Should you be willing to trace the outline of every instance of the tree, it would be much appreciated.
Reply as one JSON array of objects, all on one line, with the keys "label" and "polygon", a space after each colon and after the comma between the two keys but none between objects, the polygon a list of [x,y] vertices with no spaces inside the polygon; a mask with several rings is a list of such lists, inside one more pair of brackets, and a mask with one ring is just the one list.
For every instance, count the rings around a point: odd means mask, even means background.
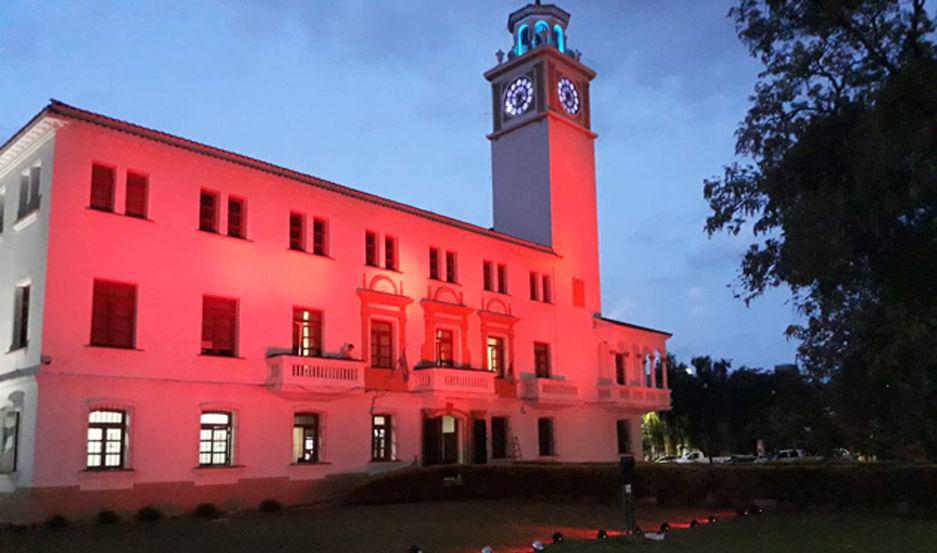
[{"label": "tree", "polygon": [[836,407],[851,445],[867,452],[898,457],[922,450],[937,459],[937,324],[937,59],[934,42],[934,25],[923,0],[742,0],[728,15],[735,20],[738,37],[763,64],[747,116],[738,129],[736,151],[740,160],[725,167],[722,176],[704,182],[704,195],[712,208],[704,229],[709,233],[752,231],[755,240],[741,261],[737,294],[748,303],[771,287],[788,286],[804,324],[790,326],[788,336],[800,340],[799,356],[814,377],[833,383]]}]

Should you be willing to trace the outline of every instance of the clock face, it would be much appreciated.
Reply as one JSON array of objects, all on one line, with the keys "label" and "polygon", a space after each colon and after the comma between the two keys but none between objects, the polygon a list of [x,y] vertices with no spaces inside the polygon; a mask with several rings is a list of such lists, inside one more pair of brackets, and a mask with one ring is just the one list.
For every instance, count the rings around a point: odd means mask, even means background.
[{"label": "clock face", "polygon": [[558,96],[566,112],[572,115],[574,115],[578,113],[580,109],[580,100],[578,91],[573,83],[568,78],[561,78],[558,83]]},{"label": "clock face", "polygon": [[513,81],[507,89],[504,96],[504,110],[507,115],[511,117],[515,117],[526,113],[531,107],[533,100],[533,85],[530,79],[526,76],[522,76]]}]

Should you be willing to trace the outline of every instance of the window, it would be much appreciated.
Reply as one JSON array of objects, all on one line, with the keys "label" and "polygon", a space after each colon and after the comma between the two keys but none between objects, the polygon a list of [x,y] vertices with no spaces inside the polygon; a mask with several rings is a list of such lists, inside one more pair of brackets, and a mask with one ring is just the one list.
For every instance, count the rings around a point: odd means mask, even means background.
[{"label": "window", "polygon": [[371,321],[371,340],[370,344],[371,356],[371,366],[379,368],[393,368],[393,324],[386,321],[376,321]]},{"label": "window", "polygon": [[232,464],[232,414],[228,412],[203,412],[200,417],[199,466],[226,466]]},{"label": "window", "polygon": [[624,355],[620,353],[614,354],[615,372],[616,383],[619,385],[625,385],[626,381]]},{"label": "window", "polygon": [[199,230],[210,232],[218,232],[218,198],[217,194],[203,190],[200,195],[199,224]]},{"label": "window", "polygon": [[536,272],[530,272],[530,276],[529,280],[530,284],[530,299],[535,301],[539,301],[539,278]]},{"label": "window", "polygon": [[552,298],[551,281],[549,275],[542,275],[542,301],[548,303],[552,303]]},{"label": "window", "polygon": [[228,225],[227,232],[228,236],[239,238],[246,238],[246,213],[245,200],[232,197],[228,199]]},{"label": "window", "polygon": [[90,208],[110,212],[114,211],[114,200],[116,176],[116,169],[97,164],[92,164],[92,170]]},{"label": "window", "polygon": [[236,356],[237,329],[237,300],[214,297],[204,295],[203,300],[202,345],[202,354],[208,355],[231,356]]},{"label": "window", "polygon": [[504,294],[508,294],[507,271],[507,266],[504,264],[498,264],[497,270],[498,284],[498,292]]},{"label": "window", "polygon": [[147,218],[148,204],[148,177],[142,174],[128,171],[127,175],[126,184],[125,214],[132,217],[143,218]]},{"label": "window", "polygon": [[305,249],[305,219],[303,215],[292,211],[289,218],[289,245],[290,249],[302,251]]},{"label": "window", "polygon": [[21,349],[27,347],[28,343],[28,336],[30,297],[30,293],[31,289],[30,285],[16,286],[14,301],[14,319],[12,345],[11,350]]},{"label": "window", "polygon": [[505,360],[504,339],[500,337],[489,336],[487,339],[487,366],[488,370],[495,373],[498,377],[503,378],[505,375]]},{"label": "window", "polygon": [[376,233],[369,231],[365,233],[365,239],[366,257],[365,261],[366,265],[375,267],[378,266],[378,246]]},{"label": "window", "polygon": [[486,291],[494,291],[493,285],[492,266],[491,261],[483,261],[483,289]]},{"label": "window", "polygon": [[386,269],[396,270],[398,265],[397,252],[397,242],[395,237],[385,236],[384,242],[385,266]]},{"label": "window", "polygon": [[302,413],[294,415],[293,438],[293,457],[296,463],[316,463],[320,461],[320,418],[318,414],[312,413]]},{"label": "window", "polygon": [[293,307],[293,351],[294,355],[305,356],[320,356],[322,351],[322,316],[321,312],[300,307]]},{"label": "window", "polygon": [[554,431],[554,421],[550,418],[538,418],[538,434],[539,456],[555,456]]},{"label": "window", "polygon": [[86,468],[93,470],[111,470],[124,468],[125,462],[126,413],[122,411],[112,410],[96,410],[89,412],[87,440],[87,457]]},{"label": "window", "polygon": [[19,204],[18,219],[22,218],[39,209],[40,205],[40,181],[41,169],[39,166],[35,166],[21,176],[21,181],[19,197]]},{"label": "window", "polygon": [[535,372],[537,378],[550,378],[551,374],[550,359],[550,349],[548,344],[544,343],[534,342],[534,350]]},{"label": "window", "polygon": [[93,286],[93,294],[91,332],[91,345],[121,348],[133,348],[135,344],[135,311],[136,289],[134,285],[95,280]]},{"label": "window", "polygon": [[429,252],[429,278],[435,280],[440,280],[439,261],[439,249],[430,247]]},{"label": "window", "polygon": [[318,218],[313,218],[313,253],[316,255],[324,256],[328,255],[328,242],[327,223],[324,219]]},{"label": "window", "polygon": [[458,283],[457,270],[457,254],[454,252],[446,252],[446,281],[450,283]]},{"label": "window", "polygon": [[616,421],[617,448],[618,454],[622,455],[631,453],[630,435],[629,428],[629,421],[625,419]]},{"label": "window", "polygon": [[436,346],[436,364],[440,367],[453,367],[453,352],[454,346],[453,331],[446,329],[437,329],[435,338]]},{"label": "window", "polygon": [[390,461],[393,459],[392,444],[392,419],[390,415],[372,415],[372,439],[371,443],[372,447],[371,460],[379,462],[382,461]]},{"label": "window", "polygon": [[19,412],[11,409],[0,410],[0,424],[2,424],[2,428],[0,428],[0,474],[9,474],[15,472],[17,468],[18,438],[19,430]]},{"label": "window", "polygon": [[508,457],[508,421],[507,417],[491,417],[492,448],[491,453],[493,459],[503,459]]}]

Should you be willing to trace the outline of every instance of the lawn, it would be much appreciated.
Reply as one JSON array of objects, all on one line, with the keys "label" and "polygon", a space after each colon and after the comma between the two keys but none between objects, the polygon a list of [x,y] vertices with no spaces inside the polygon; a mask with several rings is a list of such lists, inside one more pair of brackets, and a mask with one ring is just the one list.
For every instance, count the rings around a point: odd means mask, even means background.
[{"label": "lawn", "polygon": [[[249,513],[210,521],[186,517],[150,523],[122,522],[109,526],[79,525],[53,530],[41,527],[0,532],[1,552],[136,553],[239,553],[243,552],[380,553],[404,553],[411,544],[417,544],[427,553],[478,553],[484,545],[491,545],[496,553],[530,552],[529,544],[536,538],[548,544],[547,551],[593,553],[631,549],[698,552],[727,551],[770,553],[774,551],[874,552],[879,551],[933,551],[937,538],[937,522],[852,515],[831,515],[816,517],[801,515],[765,515],[736,520],[720,512],[720,524],[689,530],[685,524],[693,518],[703,518],[709,511],[697,509],[681,510],[642,509],[637,516],[642,527],[653,528],[666,519],[675,527],[664,542],[655,543],[645,540],[623,540],[614,536],[604,543],[590,541],[597,528],[615,529],[620,523],[620,512],[614,505],[592,502],[513,500],[493,501],[458,501],[291,510],[280,514]],[[558,530],[570,538],[564,545],[549,545],[551,533]]]}]

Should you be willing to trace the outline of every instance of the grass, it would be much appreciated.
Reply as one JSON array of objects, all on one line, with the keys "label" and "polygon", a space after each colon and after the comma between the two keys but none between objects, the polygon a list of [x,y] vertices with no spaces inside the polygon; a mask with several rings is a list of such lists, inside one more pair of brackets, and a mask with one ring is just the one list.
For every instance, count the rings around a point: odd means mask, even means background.
[{"label": "grass", "polygon": [[[119,524],[102,526],[89,522],[52,530],[41,527],[0,531],[0,551],[18,553],[215,553],[314,551],[318,553],[402,553],[416,543],[427,553],[476,553],[489,544],[496,553],[527,553],[534,538],[548,544],[547,552],[601,553],[631,549],[701,553],[714,552],[836,552],[932,551],[937,539],[937,521],[838,514],[817,516],[772,514],[732,521],[728,513],[718,513],[721,523],[692,530],[684,529],[691,518],[704,518],[708,511],[698,509],[680,510],[642,507],[638,514],[639,523],[646,529],[655,528],[665,519],[675,527],[664,542],[613,537],[601,544],[591,540],[598,528],[615,529],[622,523],[618,506],[595,502],[517,499],[490,501],[460,501],[337,507],[284,511],[276,516],[256,512],[210,520],[187,517],[139,524],[124,517]],[[570,539],[562,545],[549,545],[551,534],[558,529]]]}]

